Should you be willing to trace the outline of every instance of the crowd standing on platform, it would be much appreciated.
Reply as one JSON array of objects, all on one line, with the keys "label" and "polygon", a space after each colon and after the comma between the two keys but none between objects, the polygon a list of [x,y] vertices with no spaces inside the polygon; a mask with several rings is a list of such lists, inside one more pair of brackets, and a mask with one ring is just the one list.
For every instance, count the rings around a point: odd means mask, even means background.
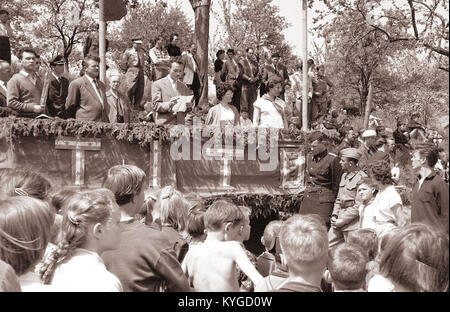
[{"label": "crowd standing on platform", "polygon": [[[19,117],[35,118],[45,113],[46,117],[117,123],[129,123],[133,111],[143,111],[158,125],[190,124],[193,115],[203,115],[205,125],[260,127],[284,129],[301,128],[301,110],[308,106],[310,126],[314,131],[308,135],[308,152],[303,200],[296,213],[285,220],[274,220],[267,225],[261,238],[265,251],[259,255],[252,254],[244,246],[250,235],[251,209],[218,199],[207,208],[198,196],[187,196],[170,186],[163,187],[155,197],[146,194],[146,176],[143,170],[131,165],[119,165],[109,168],[101,189],[55,188],[43,175],[26,169],[0,169],[0,291],[137,291],[157,292],[184,291],[303,292],[342,291],[448,291],[449,273],[449,221],[448,156],[442,148],[443,138],[433,129],[428,129],[420,124],[420,115],[414,114],[407,120],[398,120],[396,129],[387,128],[374,116],[368,129],[354,129],[349,119],[350,111],[344,113],[332,108],[333,83],[325,74],[325,67],[311,59],[306,64],[299,64],[291,77],[279,54],[274,50],[261,67],[256,60],[254,48],[219,50],[214,65],[215,103],[199,103],[201,86],[194,44],[184,51],[178,46],[179,34],[172,34],[167,47],[165,38],[157,36],[146,60],[141,38],[133,38],[122,57],[120,71],[109,76],[107,85],[99,80],[98,34],[90,34],[84,43],[82,69],[79,77],[71,81],[63,76],[67,62],[60,54],[50,61],[47,74],[42,74],[42,61],[35,49],[24,47],[11,57],[9,13],[0,9],[0,106],[11,108]],[[308,66],[307,103],[303,103],[303,66]],[[410,183],[409,203],[401,196],[404,178]],[[151,99],[143,101],[146,78],[152,81]],[[335,130],[338,140],[333,142],[321,130]],[[145,64],[151,64],[151,77],[145,77]],[[289,99],[287,90],[295,96]],[[118,87],[125,84],[125,92]]]}]

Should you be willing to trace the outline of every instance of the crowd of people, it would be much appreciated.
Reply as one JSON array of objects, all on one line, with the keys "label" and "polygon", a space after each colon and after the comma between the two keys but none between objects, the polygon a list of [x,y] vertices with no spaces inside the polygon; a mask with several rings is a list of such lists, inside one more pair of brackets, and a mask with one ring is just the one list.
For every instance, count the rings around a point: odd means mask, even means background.
[{"label": "crowd of people", "polygon": [[[249,239],[251,209],[219,198],[206,208],[200,196],[193,194],[184,195],[170,186],[163,187],[156,195],[145,194],[146,174],[134,165],[117,165],[107,171],[102,188],[65,187],[56,190],[44,176],[31,170],[0,168],[0,291],[28,291],[191,292],[239,291],[246,292],[396,291],[448,291],[449,271],[448,210],[448,187],[432,169],[437,158],[435,148],[423,147],[414,151],[413,166],[421,176],[413,192],[410,222],[404,223],[400,215],[402,201],[391,181],[390,169],[385,160],[377,160],[368,166],[367,174],[358,166],[359,152],[353,148],[343,149],[340,163],[344,173],[336,185],[338,192],[334,201],[319,184],[312,184],[318,176],[310,172],[307,191],[298,212],[285,220],[274,220],[268,223],[261,238],[265,251],[257,256],[246,250],[243,243]],[[316,139],[315,148],[321,149]]]},{"label": "crowd of people", "polygon": [[[276,51],[259,67],[253,49],[218,51],[214,64],[216,101],[206,106],[200,106],[200,81],[194,46],[184,51],[178,46],[179,35],[171,35],[169,45],[165,46],[165,38],[157,37],[146,61],[141,38],[131,39],[131,46],[123,54],[119,72],[108,75],[108,86],[99,80],[98,36],[94,34],[86,39],[83,51],[84,59],[80,76],[70,81],[64,76],[66,61],[60,54],[49,62],[50,71],[42,77],[40,56],[33,48],[18,49],[19,69],[11,78],[12,61],[3,56],[10,47],[2,44],[0,51],[0,105],[11,108],[18,116],[34,118],[45,113],[46,117],[120,123],[131,122],[132,110],[144,110],[155,123],[164,125],[189,124],[194,116],[201,116],[205,125],[284,128],[301,127],[301,110],[307,106],[309,126],[316,130],[308,135],[304,198],[294,214],[286,220],[274,220],[267,225],[260,242],[267,250],[258,256],[246,250],[243,243],[249,239],[251,209],[218,199],[207,208],[197,194],[184,195],[170,186],[163,187],[155,197],[146,193],[146,175],[140,168],[130,165],[113,166],[106,174],[102,189],[71,187],[55,189],[44,176],[31,170],[0,168],[0,291],[19,291],[266,291],[448,291],[449,221],[448,156],[442,149],[442,138],[419,124],[420,115],[413,114],[408,123],[400,119],[394,131],[374,121],[367,130],[354,128],[348,118],[330,107],[334,84],[325,76],[325,67],[308,60],[308,103],[303,103],[302,63],[291,76]],[[0,9],[0,43],[9,41],[8,12]],[[146,62],[151,64],[152,95],[149,101],[143,101]],[[399,192],[403,178],[412,185],[407,206]],[[339,138],[334,142],[320,130],[335,130]],[[295,98],[289,100],[286,95],[288,88]],[[122,82],[126,84],[126,93],[121,91]]]}]

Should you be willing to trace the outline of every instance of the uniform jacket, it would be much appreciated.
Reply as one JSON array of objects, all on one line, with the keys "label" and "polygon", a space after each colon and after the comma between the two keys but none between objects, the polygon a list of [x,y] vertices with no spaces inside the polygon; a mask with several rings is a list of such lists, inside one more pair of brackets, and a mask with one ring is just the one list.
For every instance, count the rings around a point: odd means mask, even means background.
[{"label": "uniform jacket", "polygon": [[348,231],[357,229],[359,226],[359,209],[357,205],[355,205],[355,201],[358,183],[361,179],[368,176],[362,171],[362,170],[351,172],[350,173],[346,172],[342,175],[339,186],[339,191],[335,202],[334,207],[332,214],[333,215],[344,221],[344,225],[339,229],[342,231]]},{"label": "uniform jacket", "polygon": [[61,118],[65,118],[65,105],[66,99],[68,95],[69,81],[64,77],[60,77],[60,82],[51,74],[48,89],[48,94],[46,103],[49,116],[55,117],[56,116]]},{"label": "uniform jacket", "polygon": [[123,55],[121,63],[121,69],[125,72],[130,68],[134,67],[138,67],[143,68],[145,58],[144,51],[142,50],[137,51],[132,47],[127,49],[126,50]]}]

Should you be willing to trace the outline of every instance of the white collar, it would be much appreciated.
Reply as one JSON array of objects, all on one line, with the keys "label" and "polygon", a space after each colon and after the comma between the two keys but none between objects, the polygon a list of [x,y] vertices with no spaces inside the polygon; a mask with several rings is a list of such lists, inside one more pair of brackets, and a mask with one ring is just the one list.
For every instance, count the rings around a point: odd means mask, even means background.
[{"label": "white collar", "polygon": [[58,76],[54,73],[56,72],[52,72],[52,75],[59,81],[60,80],[62,76]]},{"label": "white collar", "polygon": [[170,82],[173,86],[176,86],[176,82],[178,82],[174,80],[169,76],[171,75],[167,75],[168,78]]},{"label": "white collar", "polygon": [[94,78],[91,78],[89,75],[85,74],[86,78],[88,79],[91,84],[95,83],[94,82]]}]

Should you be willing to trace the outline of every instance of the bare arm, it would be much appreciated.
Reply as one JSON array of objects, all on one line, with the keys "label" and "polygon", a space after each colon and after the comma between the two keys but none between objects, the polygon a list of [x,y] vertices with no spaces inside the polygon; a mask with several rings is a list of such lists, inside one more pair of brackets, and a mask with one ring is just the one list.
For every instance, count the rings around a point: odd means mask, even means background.
[{"label": "bare arm", "polygon": [[258,126],[260,122],[260,109],[258,107],[254,107],[253,120],[253,125]]},{"label": "bare arm", "polygon": [[241,269],[252,281],[255,285],[261,280],[263,279],[262,275],[259,273],[248,258],[241,246],[236,241],[236,244],[233,244],[231,249],[232,251],[232,255],[233,259]]}]

